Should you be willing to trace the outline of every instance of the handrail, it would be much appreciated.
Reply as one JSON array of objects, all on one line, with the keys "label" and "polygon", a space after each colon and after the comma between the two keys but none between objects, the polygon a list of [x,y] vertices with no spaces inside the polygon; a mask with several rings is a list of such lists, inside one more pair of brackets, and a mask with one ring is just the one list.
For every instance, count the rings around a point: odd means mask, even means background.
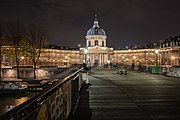
[{"label": "handrail", "polygon": [[[67,76],[61,80],[57,83],[44,90],[40,93],[36,95],[30,99],[23,103],[19,105],[7,112],[0,116],[0,120],[9,120],[15,116],[19,114],[18,113],[22,112],[30,108],[31,107],[35,109],[38,106],[42,104],[45,99],[46,98],[52,94],[49,93],[54,92],[54,90],[59,88],[60,87],[66,82],[70,80],[72,78],[78,73],[82,70],[82,68],[73,73]],[[29,112],[33,111],[33,109],[30,111]]]}]

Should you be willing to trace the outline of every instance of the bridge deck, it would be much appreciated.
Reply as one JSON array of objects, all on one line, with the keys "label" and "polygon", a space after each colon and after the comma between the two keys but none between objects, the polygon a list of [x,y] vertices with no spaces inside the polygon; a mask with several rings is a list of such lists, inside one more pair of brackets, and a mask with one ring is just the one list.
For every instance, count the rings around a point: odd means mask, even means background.
[{"label": "bridge deck", "polygon": [[76,107],[78,107],[74,113],[73,120],[180,120],[180,79],[177,78],[167,77],[159,75],[155,75],[143,73],[130,72],[126,75],[121,75],[117,74],[117,70],[104,70],[98,69],[94,70],[89,75],[89,84],[85,85],[82,90]]}]

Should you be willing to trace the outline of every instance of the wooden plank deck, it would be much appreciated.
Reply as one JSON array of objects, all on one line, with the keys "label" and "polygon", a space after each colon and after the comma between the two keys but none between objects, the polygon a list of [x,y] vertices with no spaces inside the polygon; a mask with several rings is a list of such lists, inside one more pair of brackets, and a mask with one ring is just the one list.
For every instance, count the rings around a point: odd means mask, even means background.
[{"label": "wooden plank deck", "polygon": [[180,120],[180,79],[178,78],[167,77],[159,75],[155,75],[143,73],[138,73],[131,71],[126,75],[121,75],[117,74],[117,70],[97,69],[92,71],[89,75],[89,84],[84,85],[79,97],[74,113],[71,120]]}]

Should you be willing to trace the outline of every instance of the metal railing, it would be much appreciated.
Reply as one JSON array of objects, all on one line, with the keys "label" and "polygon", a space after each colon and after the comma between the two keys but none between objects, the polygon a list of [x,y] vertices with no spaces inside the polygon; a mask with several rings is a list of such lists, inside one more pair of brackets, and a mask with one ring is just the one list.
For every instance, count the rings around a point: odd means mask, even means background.
[{"label": "metal railing", "polygon": [[80,89],[83,82],[82,77],[81,70],[83,69],[79,69],[69,75],[55,84],[46,89],[40,93],[36,95],[32,98],[23,103],[16,107],[12,109],[6,113],[0,116],[0,120],[58,120],[56,119],[64,120],[67,118],[70,112],[72,107],[75,102]]}]

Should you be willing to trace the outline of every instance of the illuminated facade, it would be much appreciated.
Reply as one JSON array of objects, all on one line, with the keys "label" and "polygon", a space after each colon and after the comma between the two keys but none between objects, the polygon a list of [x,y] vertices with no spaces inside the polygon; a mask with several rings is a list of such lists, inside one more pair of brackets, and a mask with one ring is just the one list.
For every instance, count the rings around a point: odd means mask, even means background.
[{"label": "illuminated facade", "polygon": [[45,49],[42,54],[39,61],[39,64],[43,66],[43,65],[56,66],[70,66],[72,64],[80,64],[80,59],[79,50],[62,49],[61,49]]},{"label": "illuminated facade", "polygon": [[[106,40],[107,36],[105,32],[98,24],[98,23],[97,19],[95,19],[93,27],[87,31],[86,38],[86,47],[84,48],[75,49],[63,48],[55,48],[53,47],[44,49],[41,55],[37,65],[40,66],[65,66],[67,67],[72,65],[73,64],[81,64],[84,62],[91,66],[97,66],[102,67],[109,64],[123,64],[129,66],[131,66],[133,62],[135,66],[140,63],[144,66],[180,66],[180,36],[172,37],[161,42],[158,48],[158,50],[156,53],[156,49],[137,49],[119,50],[115,50],[112,48],[107,47],[106,43],[108,42]],[[7,52],[3,52],[2,59],[2,65],[3,67],[10,66],[16,66],[14,56],[10,54],[14,51],[13,50],[12,48],[5,46],[7,47],[2,47],[2,51],[6,51]],[[29,58],[25,56],[21,56],[20,59],[20,66],[32,66],[32,62]]]},{"label": "illuminated facade", "polygon": [[[99,27],[97,19],[95,19],[93,27],[87,31],[86,38],[86,48],[81,48],[80,51],[81,55],[81,59],[90,66],[104,66],[105,64],[109,64],[113,57],[113,48],[110,48],[106,47],[106,39],[107,37],[105,31],[101,28]],[[87,50],[87,53],[83,52],[86,50]]]}]

